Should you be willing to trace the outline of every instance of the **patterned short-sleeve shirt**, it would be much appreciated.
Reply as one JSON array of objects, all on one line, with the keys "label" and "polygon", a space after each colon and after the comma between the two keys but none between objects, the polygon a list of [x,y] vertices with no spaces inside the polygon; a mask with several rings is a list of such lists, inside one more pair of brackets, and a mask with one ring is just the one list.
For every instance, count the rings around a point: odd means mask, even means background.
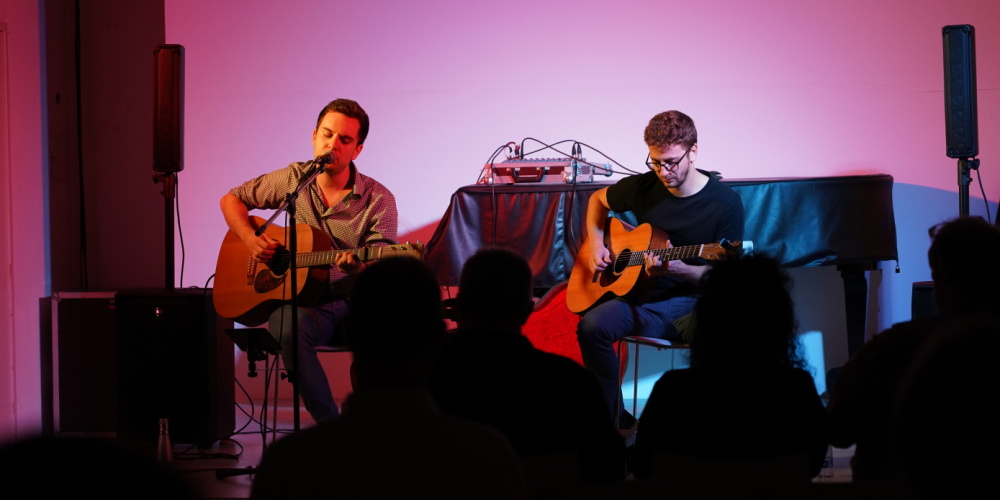
[{"label": "patterned short-sleeve shirt", "polygon": [[[350,168],[354,180],[352,191],[333,206],[326,207],[320,188],[315,181],[296,198],[296,220],[309,225],[322,231],[329,236],[334,249],[350,249],[368,246],[382,246],[396,243],[398,218],[395,200],[391,192],[377,181],[359,172],[352,161]],[[295,162],[284,168],[254,178],[229,191],[251,209],[276,209],[284,202],[287,194],[295,190],[301,179],[311,174],[313,162]],[[350,281],[345,273],[332,265],[330,276],[333,291],[348,289]]]}]

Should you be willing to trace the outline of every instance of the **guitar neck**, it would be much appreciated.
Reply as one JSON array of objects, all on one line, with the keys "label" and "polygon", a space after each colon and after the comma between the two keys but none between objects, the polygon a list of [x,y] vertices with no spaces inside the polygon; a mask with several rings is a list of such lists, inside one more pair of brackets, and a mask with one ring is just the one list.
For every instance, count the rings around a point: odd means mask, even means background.
[{"label": "guitar neck", "polygon": [[701,257],[704,245],[690,245],[688,246],[674,247],[632,252],[629,257],[628,266],[644,265],[645,261],[645,254],[654,255],[658,257],[664,262],[689,258]]},{"label": "guitar neck", "polygon": [[382,247],[366,247],[360,248],[341,250],[318,251],[299,253],[296,260],[296,268],[323,266],[333,264],[336,260],[337,256],[344,253],[353,253],[362,261],[376,260],[382,257]]},{"label": "guitar neck", "polygon": [[354,253],[359,261],[367,262],[393,256],[410,256],[420,258],[424,245],[407,243],[382,246],[373,246],[360,248],[307,252],[299,253],[296,260],[296,267],[301,268],[322,266],[333,264],[339,255],[345,253]]}]

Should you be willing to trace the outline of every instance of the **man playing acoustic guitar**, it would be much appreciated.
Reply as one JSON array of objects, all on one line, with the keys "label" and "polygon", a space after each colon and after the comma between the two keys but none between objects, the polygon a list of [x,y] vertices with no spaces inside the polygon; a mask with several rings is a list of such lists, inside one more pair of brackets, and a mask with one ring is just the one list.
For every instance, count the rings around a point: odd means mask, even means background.
[{"label": "man playing acoustic guitar", "polygon": [[[319,230],[330,238],[333,250],[395,244],[397,230],[397,211],[394,196],[383,185],[359,172],[353,162],[361,152],[369,129],[369,116],[354,100],[338,99],[331,102],[320,112],[312,137],[315,161],[293,163],[287,167],[255,178],[232,190],[221,198],[221,208],[231,232],[241,239],[252,258],[258,262],[268,262],[279,248],[279,242],[267,234],[257,236],[249,218],[249,209],[277,209],[299,183],[311,175],[317,163],[326,163],[323,172],[297,197],[295,207],[297,220]],[[270,314],[269,331],[280,342],[283,361],[297,383],[306,408],[316,422],[331,420],[339,415],[326,375],[315,351],[316,346],[329,345],[337,341],[347,309],[346,298],[354,278],[366,265],[351,252],[337,254],[329,273],[329,286],[325,287],[319,302],[298,309],[298,365],[294,367],[291,324],[291,306],[285,304]]]},{"label": "man playing acoustic guitar", "polygon": [[[608,266],[618,266],[611,258],[620,256],[618,250],[610,251],[605,241],[605,227],[610,211],[620,214],[630,211],[641,224],[647,223],[656,231],[665,232],[670,241],[665,246],[677,247],[718,242],[723,239],[739,241],[743,238],[744,210],[740,196],[708,172],[693,168],[698,152],[696,127],[690,117],[678,111],[667,111],[654,116],[645,129],[644,138],[649,150],[647,173],[623,178],[613,185],[596,192],[590,198],[586,220],[587,234],[578,262],[587,267],[590,275],[603,272]],[[619,360],[613,344],[626,336],[634,335],[679,340],[680,335],[674,322],[691,312],[696,300],[696,285],[707,268],[705,260],[699,258],[662,262],[658,254],[646,253],[643,273],[636,285],[636,291],[598,304],[587,311],[579,324],[577,334],[585,365],[593,371],[601,384],[612,417],[619,415],[619,428],[627,431],[635,428],[636,419],[617,404],[620,396]]]}]

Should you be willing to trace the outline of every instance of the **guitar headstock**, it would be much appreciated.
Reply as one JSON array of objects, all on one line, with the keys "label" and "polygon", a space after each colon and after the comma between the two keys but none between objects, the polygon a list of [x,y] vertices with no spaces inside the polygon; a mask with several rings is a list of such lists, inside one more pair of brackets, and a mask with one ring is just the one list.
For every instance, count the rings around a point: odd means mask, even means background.
[{"label": "guitar headstock", "polygon": [[417,258],[421,258],[424,250],[424,244],[418,242],[414,243],[406,242],[407,243],[389,245],[380,248],[383,257],[400,256],[408,256]]},{"label": "guitar headstock", "polygon": [[718,244],[708,244],[704,245],[700,256],[706,260],[715,261],[723,260],[728,258],[741,256],[743,252],[742,246],[742,242],[723,239]]}]

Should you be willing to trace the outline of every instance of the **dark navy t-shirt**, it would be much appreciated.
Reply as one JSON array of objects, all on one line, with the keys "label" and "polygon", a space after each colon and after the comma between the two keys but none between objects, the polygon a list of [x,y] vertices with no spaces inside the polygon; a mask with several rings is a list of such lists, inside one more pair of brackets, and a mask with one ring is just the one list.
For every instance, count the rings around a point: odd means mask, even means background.
[{"label": "dark navy t-shirt", "polygon": [[[625,177],[607,189],[607,198],[610,209],[616,213],[633,212],[639,224],[646,223],[666,233],[673,246],[681,246],[717,243],[721,240],[742,241],[743,237],[745,214],[742,201],[737,193],[705,171],[698,170],[709,176],[709,181],[699,192],[687,197],[677,197],[668,190],[653,172]],[[695,293],[695,285],[671,276],[662,276],[651,300]],[[706,264],[702,258],[686,261],[694,265]]]}]

